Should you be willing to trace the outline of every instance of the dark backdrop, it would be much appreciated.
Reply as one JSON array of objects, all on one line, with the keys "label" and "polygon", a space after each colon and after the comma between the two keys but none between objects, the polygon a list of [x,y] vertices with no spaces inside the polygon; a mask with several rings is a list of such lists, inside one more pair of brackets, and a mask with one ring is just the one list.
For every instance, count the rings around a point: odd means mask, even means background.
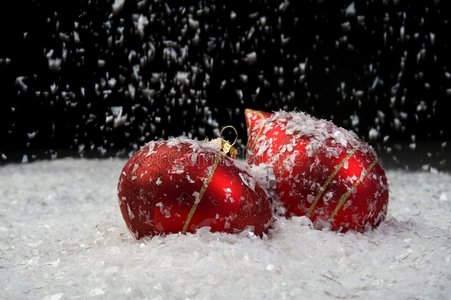
[{"label": "dark backdrop", "polygon": [[406,167],[449,168],[451,129],[450,119],[451,83],[450,14],[443,1],[264,1],[84,1],[29,1],[2,4],[0,23],[1,44],[0,49],[0,160],[6,162],[67,156],[99,156],[126,155],[149,140],[181,135],[198,138],[217,137],[219,127],[231,124],[239,129],[242,145],[246,142],[243,112],[246,107],[268,110],[295,109],[305,111],[319,118],[331,119],[339,125],[352,130],[373,145],[387,163]]}]

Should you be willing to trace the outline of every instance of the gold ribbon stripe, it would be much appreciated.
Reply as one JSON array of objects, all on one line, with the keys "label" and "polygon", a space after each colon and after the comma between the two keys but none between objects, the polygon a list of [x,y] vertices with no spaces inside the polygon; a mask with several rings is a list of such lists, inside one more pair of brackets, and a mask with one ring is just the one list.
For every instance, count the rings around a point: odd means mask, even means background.
[{"label": "gold ribbon stripe", "polygon": [[319,192],[318,193],[315,197],[311,205],[308,209],[306,215],[309,217],[316,206],[319,200],[325,191],[329,186],[339,171],[350,158],[356,153],[357,149],[353,149],[352,151],[348,153],[346,157],[335,167],[333,171],[328,177],[324,183],[321,187]]},{"label": "gold ribbon stripe", "polygon": [[183,226],[182,233],[185,234],[188,228],[190,222],[202,198],[211,181],[216,170],[223,156],[222,152],[221,154],[216,155],[215,160],[210,171],[210,173],[207,177],[190,210]]},{"label": "gold ribbon stripe", "polygon": [[345,203],[351,194],[363,180],[373,168],[376,164],[377,163],[377,159],[375,159],[368,167],[367,169],[363,170],[361,175],[359,179],[355,182],[351,188],[346,191],[340,198],[338,203],[335,209],[329,219],[329,222],[332,222],[334,218],[340,209]]}]

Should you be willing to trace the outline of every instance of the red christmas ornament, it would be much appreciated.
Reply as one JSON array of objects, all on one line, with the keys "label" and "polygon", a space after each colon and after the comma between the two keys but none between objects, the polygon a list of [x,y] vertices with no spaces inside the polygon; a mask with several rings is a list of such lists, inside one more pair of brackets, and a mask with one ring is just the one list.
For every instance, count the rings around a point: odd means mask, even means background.
[{"label": "red christmas ornament", "polygon": [[211,142],[198,142],[186,139],[171,139],[167,141],[151,142],[133,155],[125,165],[119,178],[118,191],[119,203],[122,214],[127,226],[136,238],[167,233],[189,232],[194,233],[199,227],[210,226],[212,232],[216,231],[232,233],[241,231],[251,225],[255,234],[260,235],[267,230],[271,217],[271,205],[264,191],[248,172],[238,167],[230,157],[226,156],[224,152],[229,152],[231,145],[223,142],[223,152],[219,151],[220,146]]},{"label": "red christmas ornament", "polygon": [[316,119],[300,112],[278,112],[273,114],[247,109],[245,113],[248,132],[247,159],[249,164],[259,165],[266,164],[273,170],[276,179],[275,198],[284,205],[286,217],[308,215],[317,229],[326,228],[345,232],[350,229],[360,231],[376,226],[385,218],[388,204],[388,185],[384,170],[379,163],[373,149],[367,144],[358,139],[354,133],[338,127],[330,122]]}]

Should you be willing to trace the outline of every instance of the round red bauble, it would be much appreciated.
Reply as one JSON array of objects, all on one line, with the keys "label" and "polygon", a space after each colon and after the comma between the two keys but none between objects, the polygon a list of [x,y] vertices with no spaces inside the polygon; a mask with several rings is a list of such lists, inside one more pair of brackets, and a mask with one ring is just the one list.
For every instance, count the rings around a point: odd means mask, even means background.
[{"label": "round red bauble", "polygon": [[385,218],[388,204],[388,186],[386,177],[374,151],[369,145],[360,140],[354,133],[338,127],[329,121],[319,120],[300,112],[277,112],[273,114],[247,109],[245,113],[248,132],[247,159],[249,164],[257,165],[266,164],[274,173],[276,180],[275,194],[276,200],[283,205],[286,217],[308,215],[317,229],[327,228],[344,232],[350,229],[360,231],[377,226]]},{"label": "round red bauble", "polygon": [[136,238],[168,233],[189,232],[193,233],[200,227],[209,226],[212,232],[216,231],[232,233],[241,231],[250,226],[255,234],[260,235],[266,231],[272,218],[271,209],[271,204],[262,188],[247,171],[237,166],[235,161],[225,155],[212,143],[194,141],[186,139],[171,139],[167,141],[151,142],[134,154],[125,165],[119,179],[118,190],[119,204],[126,225]]}]

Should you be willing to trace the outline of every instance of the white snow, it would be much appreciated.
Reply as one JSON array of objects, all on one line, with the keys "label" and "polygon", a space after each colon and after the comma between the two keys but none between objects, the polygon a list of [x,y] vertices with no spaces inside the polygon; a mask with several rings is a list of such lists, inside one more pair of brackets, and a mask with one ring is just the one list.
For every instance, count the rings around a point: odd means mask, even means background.
[{"label": "white snow", "polygon": [[112,9],[114,14],[116,14],[120,12],[123,8],[125,3],[125,0],[115,0],[113,4],[112,5]]},{"label": "white snow", "polygon": [[446,299],[451,293],[451,175],[442,173],[387,171],[391,192],[388,219],[377,230],[363,234],[326,232],[310,229],[308,218],[278,219],[271,234],[262,240],[247,233],[239,235],[213,234],[203,229],[195,235],[172,235],[136,241],[127,230],[119,211],[116,193],[117,181],[125,160],[107,160],[65,159],[4,166],[0,168],[0,299],[130,298],[165,299],[338,299],[362,298],[379,299]]},{"label": "white snow", "polygon": [[349,16],[354,16],[356,13],[355,4],[353,1],[351,4],[350,3],[346,9],[346,15]]}]

